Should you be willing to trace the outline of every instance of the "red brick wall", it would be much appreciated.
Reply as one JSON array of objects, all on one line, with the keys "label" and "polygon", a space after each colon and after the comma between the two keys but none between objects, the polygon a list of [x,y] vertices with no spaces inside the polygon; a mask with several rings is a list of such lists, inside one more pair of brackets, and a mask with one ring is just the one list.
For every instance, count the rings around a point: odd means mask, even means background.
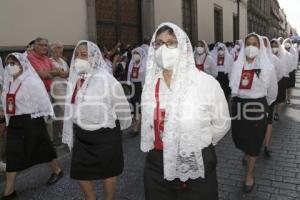
[{"label": "red brick wall", "polygon": [[139,43],[141,39],[141,30],[140,25],[141,21],[140,16],[140,5],[139,0],[96,0],[96,6],[97,28],[97,33],[98,43],[102,46],[112,47],[119,39],[125,44],[129,44]]}]

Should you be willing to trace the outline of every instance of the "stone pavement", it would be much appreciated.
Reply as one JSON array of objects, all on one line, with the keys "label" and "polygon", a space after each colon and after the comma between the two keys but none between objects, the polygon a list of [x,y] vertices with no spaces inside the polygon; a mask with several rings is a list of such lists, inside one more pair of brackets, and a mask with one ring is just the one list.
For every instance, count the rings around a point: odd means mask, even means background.
[{"label": "stone pavement", "polygon": [[[250,194],[244,195],[241,190],[246,169],[241,164],[242,153],[234,147],[230,133],[219,143],[217,147],[220,200],[300,200],[300,70],[297,74],[297,85],[293,93],[292,105],[286,107],[282,114],[279,122],[274,122],[274,126],[272,148],[273,151],[271,159],[267,159],[261,156],[258,161],[255,174],[256,186],[254,191]],[[20,200],[78,200],[83,199],[77,183],[69,178],[69,170],[70,156],[63,148],[59,162],[65,171],[65,178],[55,185],[50,187],[46,186],[45,183],[50,173],[47,167],[44,165],[37,166],[23,172],[18,176],[17,183],[17,190]],[[117,196],[117,200],[144,200],[143,189],[143,178],[144,154],[139,151],[139,137],[131,138],[125,132],[124,139],[125,171],[119,180],[119,188]],[[102,192],[101,183],[97,181],[97,193],[102,200]],[[0,190],[3,191],[3,183]]]}]

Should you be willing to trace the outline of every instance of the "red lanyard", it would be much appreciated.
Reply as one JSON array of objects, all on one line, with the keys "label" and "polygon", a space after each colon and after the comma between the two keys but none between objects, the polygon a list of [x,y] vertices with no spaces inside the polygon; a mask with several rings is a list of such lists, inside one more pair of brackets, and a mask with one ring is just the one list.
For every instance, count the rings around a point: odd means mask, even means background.
[{"label": "red lanyard", "polygon": [[[18,85],[17,89],[14,94],[16,96],[22,84],[22,82]],[[10,92],[11,85],[11,81],[9,84],[8,94],[12,94]]]},{"label": "red lanyard", "polygon": [[206,61],[207,57],[207,55],[206,53],[204,60],[202,64],[198,64],[196,65],[197,67],[200,71],[204,71],[204,65]]},{"label": "red lanyard", "polygon": [[80,80],[79,78],[76,84],[76,86],[73,93],[71,101],[71,104],[74,104],[76,99],[77,94],[79,90],[82,86],[85,80],[82,78]]},{"label": "red lanyard", "polygon": [[165,109],[160,109],[159,91],[160,85],[160,79],[158,79],[155,89],[155,93],[156,107],[154,113],[154,125],[155,139],[154,143],[155,149],[159,150],[163,150],[163,143],[161,134],[162,134],[164,130],[165,114]]}]

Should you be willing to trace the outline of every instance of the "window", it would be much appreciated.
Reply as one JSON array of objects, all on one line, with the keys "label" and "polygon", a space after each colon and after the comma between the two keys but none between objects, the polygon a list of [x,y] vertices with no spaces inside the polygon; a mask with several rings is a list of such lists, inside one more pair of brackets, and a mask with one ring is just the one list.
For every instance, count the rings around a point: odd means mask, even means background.
[{"label": "window", "polygon": [[183,27],[190,39],[193,44],[197,44],[196,43],[198,39],[198,31],[197,26],[198,28],[197,19],[197,0],[184,0],[182,1],[183,17]]},{"label": "window", "polygon": [[222,8],[218,6],[215,6],[214,11],[214,21],[215,37],[215,42],[223,42],[223,15]]}]

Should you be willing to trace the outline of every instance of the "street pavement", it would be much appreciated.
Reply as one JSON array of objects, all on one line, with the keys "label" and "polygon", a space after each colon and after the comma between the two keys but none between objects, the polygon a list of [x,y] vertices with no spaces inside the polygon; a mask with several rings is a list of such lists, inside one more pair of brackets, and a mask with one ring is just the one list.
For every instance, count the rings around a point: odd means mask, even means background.
[{"label": "street pavement", "polygon": [[[296,88],[293,91],[292,105],[286,106],[283,112],[280,116],[280,122],[274,122],[274,126],[272,146],[272,159],[267,159],[262,155],[259,157],[255,173],[255,180],[256,184],[255,189],[252,193],[246,195],[242,193],[242,186],[246,170],[241,161],[243,154],[234,147],[230,133],[217,145],[218,167],[219,192],[220,200],[300,200],[300,71],[298,71]],[[81,200],[83,197],[78,185],[75,181],[69,178],[70,154],[65,146],[58,149],[60,157],[59,162],[65,173],[65,177],[54,186],[46,186],[46,181],[50,175],[50,171],[46,165],[42,165],[36,166],[19,174],[17,178],[17,185],[16,189],[19,195],[19,200]],[[143,171],[145,156],[139,149],[139,137],[132,138],[127,132],[123,136],[125,163],[125,168],[123,173],[119,178],[117,200],[144,200],[143,181]],[[96,185],[99,200],[103,199],[103,192],[101,182],[97,180]],[[0,190],[3,191],[3,182],[0,186]]]}]

